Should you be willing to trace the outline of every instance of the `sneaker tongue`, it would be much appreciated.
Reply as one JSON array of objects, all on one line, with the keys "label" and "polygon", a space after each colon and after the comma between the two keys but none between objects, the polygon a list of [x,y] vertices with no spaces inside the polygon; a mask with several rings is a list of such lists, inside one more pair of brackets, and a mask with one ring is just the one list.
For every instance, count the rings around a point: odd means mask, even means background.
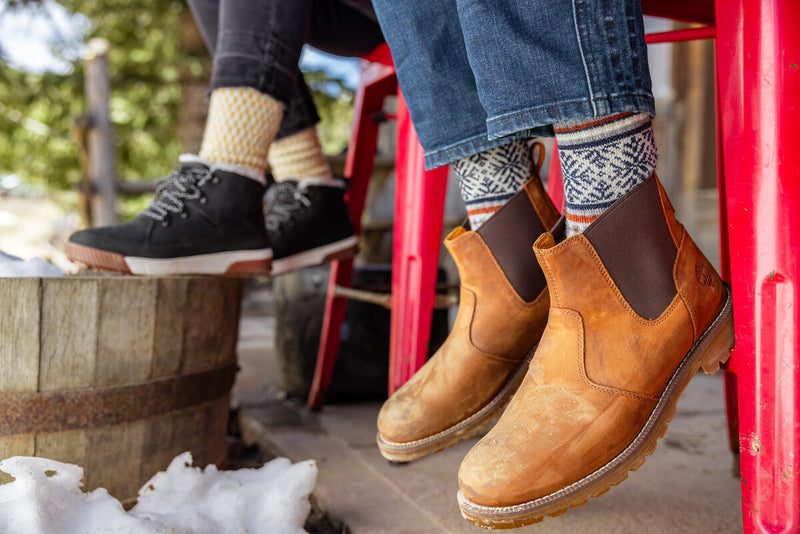
[{"label": "sneaker tongue", "polygon": [[203,164],[203,163],[198,162],[195,162],[191,163],[182,163],[181,166],[182,167],[186,169],[195,169],[208,170],[209,168],[208,166]]}]

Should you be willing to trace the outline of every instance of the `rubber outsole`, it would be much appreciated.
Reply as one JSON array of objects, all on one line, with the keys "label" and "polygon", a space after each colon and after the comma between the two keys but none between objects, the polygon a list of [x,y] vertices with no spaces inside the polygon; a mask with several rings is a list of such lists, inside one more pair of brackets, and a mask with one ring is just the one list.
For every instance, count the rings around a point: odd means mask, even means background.
[{"label": "rubber outsole", "polygon": [[512,529],[540,522],[547,516],[554,517],[587,503],[590,497],[598,497],[626,479],[631,471],[637,470],[656,449],[658,440],[662,438],[675,415],[678,400],[693,376],[701,369],[707,374],[715,374],[728,359],[734,344],[731,299],[730,289],[726,287],[727,299],[723,309],[685,357],[669,381],[659,401],[642,429],[629,446],[607,464],[566,488],[534,500],[512,506],[496,507],[483,506],[469,501],[459,490],[457,497],[462,517],[475,526],[493,529]]},{"label": "rubber outsole", "polygon": [[271,253],[270,249],[225,252],[177,258],[160,259],[127,257],[123,255],[68,242],[65,247],[65,252],[69,260],[95,270],[120,274],[168,276],[192,274],[203,275],[252,276],[270,274],[271,262]]},{"label": "rubber outsole", "polygon": [[274,259],[272,263],[272,274],[277,275],[304,268],[328,263],[334,260],[344,260],[352,258],[358,253],[359,247],[359,240],[357,236],[352,236],[345,239],[283,258]]},{"label": "rubber outsole", "polygon": [[528,352],[512,375],[501,389],[486,405],[469,417],[431,436],[409,442],[395,442],[387,439],[378,432],[376,439],[382,456],[391,462],[407,463],[442,451],[476,435],[492,426],[500,416],[522,382],[531,359],[535,352],[536,346]]}]

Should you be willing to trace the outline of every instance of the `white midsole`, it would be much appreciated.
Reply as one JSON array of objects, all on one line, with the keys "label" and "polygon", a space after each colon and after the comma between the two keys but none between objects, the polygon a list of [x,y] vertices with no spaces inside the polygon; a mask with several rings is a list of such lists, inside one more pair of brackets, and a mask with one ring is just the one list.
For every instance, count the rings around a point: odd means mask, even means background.
[{"label": "white midsole", "polygon": [[350,236],[348,238],[325,245],[290,256],[274,260],[272,264],[272,274],[274,275],[307,266],[319,264],[323,262],[327,256],[334,253],[351,247],[358,244],[359,240],[358,236]]},{"label": "white midsole", "polygon": [[126,256],[125,259],[132,274],[143,275],[199,274],[224,274],[230,266],[236,263],[250,261],[268,260],[272,258],[272,249],[245,250],[205,254],[176,258],[150,258]]}]

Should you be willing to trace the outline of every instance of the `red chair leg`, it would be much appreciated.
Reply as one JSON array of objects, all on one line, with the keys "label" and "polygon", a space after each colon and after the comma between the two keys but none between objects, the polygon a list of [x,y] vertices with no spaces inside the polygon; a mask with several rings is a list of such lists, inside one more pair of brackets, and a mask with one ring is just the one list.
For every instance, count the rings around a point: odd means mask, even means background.
[{"label": "red chair leg", "polygon": [[547,191],[554,205],[558,208],[561,213],[565,213],[565,198],[563,186],[563,176],[556,142],[554,139],[553,144],[552,152],[548,174],[547,187]]},{"label": "red chair leg", "polygon": [[738,390],[744,530],[748,533],[800,533],[800,295],[800,167],[797,162],[800,146],[800,60],[800,5],[794,0],[741,0],[737,2],[717,2],[717,45],[722,116],[723,151],[734,304],[736,344],[730,367],[736,374]]},{"label": "red chair leg", "polygon": [[392,290],[392,317],[391,322],[389,388],[391,394],[411,377],[426,362],[434,302],[448,170],[447,166],[428,171],[424,170],[423,153],[402,96],[398,93],[396,174]]},{"label": "red chair leg", "polygon": [[[725,178],[723,158],[723,135],[721,127],[721,118],[722,114],[720,106],[719,81],[718,68],[715,73],[715,99],[716,111],[715,115],[716,129],[716,160],[718,199],[720,262],[720,273],[724,281],[730,283],[731,279],[730,270],[730,255],[728,229],[727,207],[725,197]],[[734,467],[738,476],[739,466],[739,438],[738,401],[736,375],[730,371],[724,369],[726,415],[728,426],[729,445],[734,457]]]},{"label": "red chair leg", "polygon": [[[354,101],[354,125],[345,166],[345,176],[350,179],[350,186],[346,196],[349,213],[357,236],[361,231],[361,221],[368,187],[374,164],[374,157],[377,144],[378,125],[373,118],[374,114],[382,110],[385,97],[396,92],[397,83],[393,68],[375,63],[367,63],[362,71],[362,79]],[[331,379],[339,346],[340,334],[346,311],[346,299],[334,296],[336,286],[350,287],[352,281],[353,259],[332,262],[319,348],[313,380],[307,403],[312,410],[320,410],[324,402],[324,396]]]}]

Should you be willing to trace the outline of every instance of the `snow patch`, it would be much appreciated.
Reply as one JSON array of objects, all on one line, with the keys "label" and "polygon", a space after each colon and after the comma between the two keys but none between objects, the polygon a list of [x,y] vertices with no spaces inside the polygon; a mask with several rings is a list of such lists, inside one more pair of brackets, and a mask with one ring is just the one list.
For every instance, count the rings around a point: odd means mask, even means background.
[{"label": "snow patch", "polygon": [[45,259],[36,257],[28,260],[23,259],[0,251],[0,277],[61,277],[65,275],[60,269]]},{"label": "snow patch", "polygon": [[15,457],[0,461],[0,469],[16,479],[0,487],[0,534],[83,534],[87,533],[146,534],[304,534],[303,524],[310,510],[308,496],[316,483],[317,467],[313,460],[293,464],[286,458],[275,459],[258,469],[242,469],[234,471],[219,471],[213,464],[203,469],[192,467],[192,456],[187,452],[175,457],[165,472],[159,472],[139,490],[138,503],[128,512],[102,487],[86,493],[81,490],[83,474],[81,467],[43,458]]}]

